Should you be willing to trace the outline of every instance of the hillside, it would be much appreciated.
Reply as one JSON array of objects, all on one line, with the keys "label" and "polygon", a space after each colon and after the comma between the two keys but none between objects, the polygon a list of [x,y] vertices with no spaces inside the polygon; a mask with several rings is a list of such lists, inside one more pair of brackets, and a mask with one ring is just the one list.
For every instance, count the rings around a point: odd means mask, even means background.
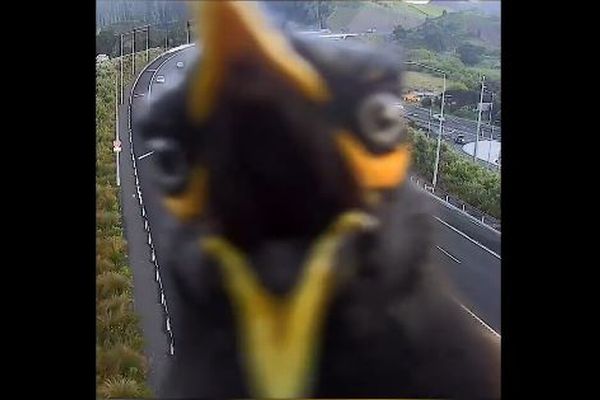
[{"label": "hillside", "polygon": [[437,0],[433,0],[428,4],[435,5],[445,8],[448,12],[455,11],[470,11],[468,10],[476,11],[483,14],[491,16],[501,16],[501,0],[493,0],[477,1],[471,0],[467,1]]},{"label": "hillside", "polygon": [[416,48],[426,48],[438,52],[455,52],[460,46],[469,45],[480,47],[487,53],[493,53],[499,56],[500,42],[500,17],[488,16],[475,12],[467,11],[465,12],[449,12],[434,18],[430,18],[420,25],[411,29],[403,25],[397,28],[394,33],[397,39],[402,41],[407,47]]},{"label": "hillside", "polygon": [[416,27],[424,22],[429,17],[434,17],[442,14],[443,8],[438,6],[424,5],[412,5],[407,3],[396,1],[333,1],[334,10],[327,20],[327,26],[334,31],[362,32],[374,28],[379,33],[390,33],[396,25],[400,25],[410,28]]}]

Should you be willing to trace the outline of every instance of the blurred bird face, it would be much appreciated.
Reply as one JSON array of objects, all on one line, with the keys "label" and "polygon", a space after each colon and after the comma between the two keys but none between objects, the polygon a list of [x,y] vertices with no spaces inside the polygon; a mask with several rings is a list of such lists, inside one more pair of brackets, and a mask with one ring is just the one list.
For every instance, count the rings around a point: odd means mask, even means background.
[{"label": "blurred bird face", "polygon": [[[328,216],[346,209],[364,206],[367,193],[395,188],[403,183],[411,155],[405,142],[406,128],[399,101],[400,80],[400,62],[395,56],[356,46],[341,46],[337,43],[325,43],[298,37],[287,37],[270,26],[252,2],[205,2],[201,15],[202,58],[186,82],[185,117],[189,124],[179,138],[170,133],[170,140],[153,140],[155,153],[165,154],[162,172],[168,193],[165,203],[173,214],[185,221],[201,216],[208,204],[227,204],[227,196],[214,186],[226,184],[211,178],[222,173],[243,170],[246,182],[270,192],[270,196],[258,196],[249,189],[247,195],[265,205],[269,214],[298,215],[298,225],[314,225],[313,232],[324,227],[322,223],[307,221],[301,212],[289,213],[292,207],[300,211],[320,205],[331,209]],[[287,228],[273,227],[273,235],[284,235],[296,221],[290,221]],[[241,213],[236,220],[224,224],[251,223]],[[175,157],[176,152],[187,153],[185,157]],[[252,213],[261,215],[258,204]]]},{"label": "blurred bird face", "polygon": [[[294,397],[305,395],[324,313],[335,286],[335,258],[338,247],[348,234],[374,228],[375,223],[368,214],[350,210],[368,210],[370,194],[393,189],[404,183],[411,155],[406,140],[406,128],[400,105],[400,63],[395,56],[355,46],[343,46],[284,35],[271,27],[252,2],[211,1],[203,2],[199,22],[202,32],[202,58],[188,78],[182,93],[172,99],[171,110],[151,116],[155,126],[144,130],[158,161],[158,180],[165,193],[165,204],[169,211],[185,223],[207,216],[221,237],[202,240],[202,249],[222,264],[225,287],[236,307],[251,383],[259,395],[270,397]],[[277,296],[259,281],[235,244],[247,250],[259,242],[283,238],[317,238],[296,285],[284,296]]]}]

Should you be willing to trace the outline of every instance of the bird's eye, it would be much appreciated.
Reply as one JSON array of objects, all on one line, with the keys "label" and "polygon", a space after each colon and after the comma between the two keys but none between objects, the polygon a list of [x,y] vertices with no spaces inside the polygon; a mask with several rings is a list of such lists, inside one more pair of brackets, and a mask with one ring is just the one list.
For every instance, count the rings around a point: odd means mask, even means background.
[{"label": "bird's eye", "polygon": [[390,147],[396,144],[405,136],[406,128],[406,124],[404,116],[404,110],[398,97],[390,93],[377,93],[367,97],[361,104],[358,111],[358,119],[361,130],[368,139],[378,146]]},{"label": "bird's eye", "polygon": [[183,189],[187,179],[189,169],[184,153],[179,145],[175,141],[168,139],[155,139],[148,140],[149,149],[154,152],[152,156],[155,160],[158,167],[158,172],[157,176],[159,184],[168,192],[177,192]]}]

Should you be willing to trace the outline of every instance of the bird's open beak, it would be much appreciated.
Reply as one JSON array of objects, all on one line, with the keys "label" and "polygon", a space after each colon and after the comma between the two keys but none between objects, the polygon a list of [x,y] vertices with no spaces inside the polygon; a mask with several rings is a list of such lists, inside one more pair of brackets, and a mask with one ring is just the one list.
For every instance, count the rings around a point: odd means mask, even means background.
[{"label": "bird's open beak", "polygon": [[[201,61],[192,74],[187,102],[188,112],[193,122],[202,122],[209,116],[219,98],[224,83],[232,72],[231,66],[238,61],[249,62],[266,70],[308,99],[318,103],[327,101],[331,95],[325,81],[314,67],[295,51],[283,34],[271,26],[261,13],[256,3],[247,1],[228,1],[221,0],[200,2],[192,4],[200,29],[200,37],[202,49]],[[164,204],[171,213],[181,220],[186,221],[201,215],[206,201],[208,172],[199,166],[197,173],[193,173],[184,192],[166,197]]]},{"label": "bird's open beak", "polygon": [[303,96],[316,102],[325,102],[330,95],[325,81],[313,66],[296,52],[282,33],[270,25],[255,2],[243,1],[206,1],[197,6],[197,12],[202,48],[202,60],[194,74],[188,102],[190,116],[197,122],[204,120],[211,112],[224,82],[230,73],[232,64],[240,60],[252,62],[272,72],[300,92]]},{"label": "bird's open beak", "polygon": [[204,238],[201,243],[202,249],[216,260],[221,268],[226,291],[231,299],[237,319],[239,336],[247,379],[253,395],[259,398],[299,398],[310,395],[310,384],[314,375],[326,312],[334,290],[336,281],[335,262],[339,248],[348,235],[356,232],[373,229],[377,226],[377,220],[363,212],[350,211],[339,216],[325,233],[318,237],[307,258],[299,283],[287,296],[281,297],[269,293],[256,277],[244,254],[223,238],[217,237]]}]

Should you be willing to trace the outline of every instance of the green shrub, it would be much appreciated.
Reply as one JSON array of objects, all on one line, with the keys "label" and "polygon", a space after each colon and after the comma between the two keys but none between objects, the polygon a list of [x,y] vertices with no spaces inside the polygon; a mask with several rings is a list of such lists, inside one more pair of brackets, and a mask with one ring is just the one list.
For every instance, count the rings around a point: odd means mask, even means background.
[{"label": "green shrub", "polygon": [[[486,213],[499,219],[501,218],[500,201],[500,193],[501,183],[500,174],[472,162],[443,142],[440,149],[440,159],[438,175],[438,186],[443,190],[455,196]],[[409,136],[413,146],[413,169],[423,178],[432,182],[437,143],[435,139],[428,138],[422,133],[409,127]]]}]

